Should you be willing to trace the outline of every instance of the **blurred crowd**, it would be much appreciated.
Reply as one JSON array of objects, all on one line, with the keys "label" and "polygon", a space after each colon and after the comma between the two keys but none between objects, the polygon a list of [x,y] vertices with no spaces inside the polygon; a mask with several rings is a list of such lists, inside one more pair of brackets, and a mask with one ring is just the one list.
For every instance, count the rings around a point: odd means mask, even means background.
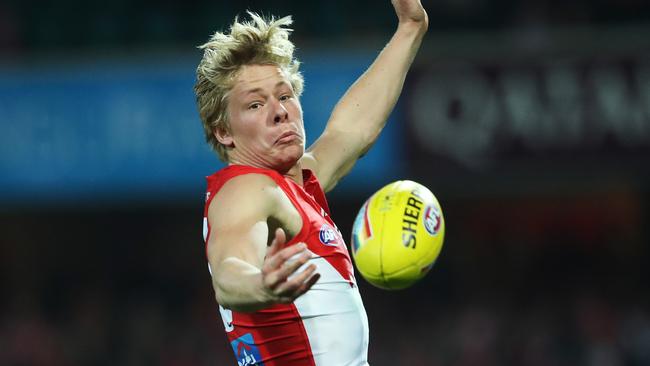
[{"label": "blurred crowd", "polygon": [[[484,204],[489,201],[446,200],[447,238],[440,258],[427,277],[408,290],[381,291],[358,279],[370,323],[370,361],[373,366],[425,365],[434,366],[650,366],[650,296],[646,282],[649,258],[640,225],[625,226],[635,222],[636,209],[614,209],[612,204],[600,202],[604,212],[569,209],[570,203],[554,208],[558,211],[570,211],[563,217],[547,207],[543,211],[518,199],[501,200],[501,206]],[[180,205],[81,209],[37,212],[28,210],[0,214],[0,364],[4,366],[124,366],[148,365],[171,366],[228,365],[235,364],[212,293],[200,232],[200,206]],[[334,198],[331,203],[342,233],[348,232],[360,198]]]},{"label": "blurred crowd", "polygon": [[[0,3],[0,53],[45,52],[67,49],[84,49],[156,47],[200,44],[209,34],[230,24],[233,17],[249,9],[267,14],[282,15],[293,14],[295,21],[296,37],[331,42],[345,41],[351,33],[357,37],[366,35],[389,34],[395,23],[391,7],[387,4],[380,5],[374,0],[311,2],[295,0],[271,3],[260,0],[249,0],[242,2],[196,0],[162,2],[117,0],[99,3],[76,0],[65,0],[56,2],[7,0]],[[641,24],[650,20],[650,8],[645,0],[609,0],[599,1],[579,0],[568,2],[541,0],[528,1],[516,0],[439,1],[423,0],[424,5],[428,8],[432,30],[500,30],[532,26],[601,25]]]},{"label": "blurred crowd", "polygon": [[[417,294],[426,289],[422,284],[400,295],[364,292],[371,325],[370,364],[378,366],[413,365],[444,366],[645,366],[650,364],[650,303],[611,298],[595,293],[584,293],[578,288],[563,299],[541,296],[525,303],[503,296],[481,296],[468,302],[461,299],[450,300],[440,297],[429,302],[423,298],[436,296]],[[119,299],[106,288],[89,288],[71,298],[57,299],[61,308],[54,311],[27,295],[14,297],[3,313],[0,325],[0,359],[5,366],[57,366],[148,365],[171,366],[235,365],[213,302],[206,290],[171,306],[169,297],[147,292],[134,294],[127,299]]]}]

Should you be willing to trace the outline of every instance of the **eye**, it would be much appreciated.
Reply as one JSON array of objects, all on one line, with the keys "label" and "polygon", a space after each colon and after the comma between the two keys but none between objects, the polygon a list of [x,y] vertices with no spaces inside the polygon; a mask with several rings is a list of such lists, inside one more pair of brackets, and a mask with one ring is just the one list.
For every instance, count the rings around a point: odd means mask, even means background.
[{"label": "eye", "polygon": [[284,94],[280,96],[279,100],[283,102],[288,100],[292,98],[293,97],[289,94]]},{"label": "eye", "polygon": [[260,102],[252,102],[252,103],[248,105],[248,109],[257,109],[261,107],[262,107],[262,103]]}]

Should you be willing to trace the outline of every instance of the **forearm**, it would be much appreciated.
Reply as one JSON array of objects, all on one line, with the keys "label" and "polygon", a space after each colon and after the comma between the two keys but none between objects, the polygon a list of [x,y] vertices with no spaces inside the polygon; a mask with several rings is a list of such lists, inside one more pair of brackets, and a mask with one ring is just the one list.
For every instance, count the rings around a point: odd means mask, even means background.
[{"label": "forearm", "polygon": [[264,289],[262,282],[262,274],[260,269],[240,259],[234,257],[230,257],[222,261],[213,271],[213,285],[217,301],[224,307],[233,310],[243,312],[251,312],[262,309],[269,306],[273,303],[270,296]]},{"label": "forearm", "polygon": [[347,130],[351,133],[363,133],[362,138],[371,143],[377,136],[383,127],[401,92],[407,72],[418,50],[427,27],[426,22],[400,22],[397,30],[389,42],[366,72],[352,85],[334,109],[330,122],[330,128],[337,130]]}]

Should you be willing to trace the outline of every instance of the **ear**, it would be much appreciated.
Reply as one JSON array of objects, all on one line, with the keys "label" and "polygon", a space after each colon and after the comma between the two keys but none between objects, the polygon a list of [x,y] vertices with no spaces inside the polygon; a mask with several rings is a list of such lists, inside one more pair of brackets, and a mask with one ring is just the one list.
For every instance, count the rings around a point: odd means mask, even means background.
[{"label": "ear", "polygon": [[234,147],[234,140],[228,128],[223,127],[219,127],[215,128],[213,133],[217,140],[222,144],[228,147]]}]

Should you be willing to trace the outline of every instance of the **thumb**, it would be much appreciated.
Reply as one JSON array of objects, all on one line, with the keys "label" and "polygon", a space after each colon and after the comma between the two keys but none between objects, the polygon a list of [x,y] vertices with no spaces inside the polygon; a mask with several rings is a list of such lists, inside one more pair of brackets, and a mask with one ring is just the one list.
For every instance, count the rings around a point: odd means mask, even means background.
[{"label": "thumb", "polygon": [[283,229],[281,228],[277,228],[274,234],[274,238],[267,252],[267,256],[271,256],[283,249],[286,242],[286,235]]}]

